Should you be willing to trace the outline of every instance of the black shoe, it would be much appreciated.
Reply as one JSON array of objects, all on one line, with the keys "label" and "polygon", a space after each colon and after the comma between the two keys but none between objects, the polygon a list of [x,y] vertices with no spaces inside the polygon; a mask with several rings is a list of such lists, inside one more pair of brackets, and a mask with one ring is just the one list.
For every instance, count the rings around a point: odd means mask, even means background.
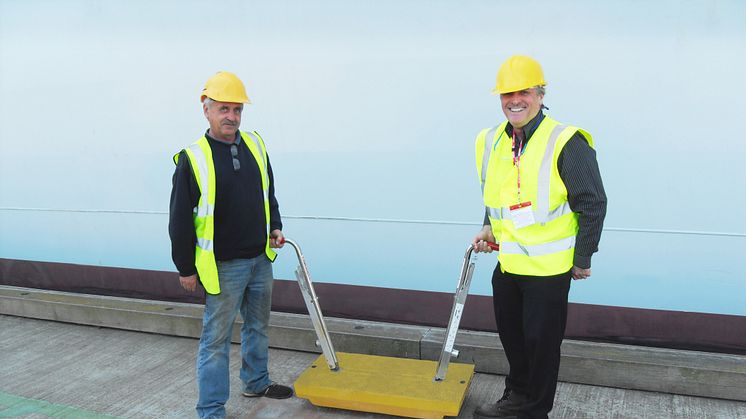
[{"label": "black shoe", "polygon": [[246,397],[265,397],[275,399],[285,399],[289,398],[293,396],[293,390],[289,387],[274,383],[272,383],[266,388],[260,392],[256,393],[245,391],[241,394]]},{"label": "black shoe", "polygon": [[473,419],[493,419],[497,418],[504,419],[515,419],[520,411],[516,408],[527,401],[526,397],[510,391],[506,391],[501,399],[495,402],[485,404],[476,409],[473,415]]}]

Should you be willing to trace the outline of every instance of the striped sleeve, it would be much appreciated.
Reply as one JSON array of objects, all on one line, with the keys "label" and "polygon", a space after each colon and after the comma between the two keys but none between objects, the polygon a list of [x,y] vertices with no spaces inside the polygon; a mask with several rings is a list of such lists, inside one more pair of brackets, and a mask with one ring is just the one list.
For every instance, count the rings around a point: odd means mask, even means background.
[{"label": "striped sleeve", "polygon": [[588,145],[587,141],[580,132],[576,132],[563,148],[558,159],[558,167],[560,176],[568,190],[568,201],[572,211],[579,215],[579,228],[575,246],[574,265],[580,268],[590,268],[592,254],[597,252],[607,208],[607,199],[604,189],[594,149]]}]

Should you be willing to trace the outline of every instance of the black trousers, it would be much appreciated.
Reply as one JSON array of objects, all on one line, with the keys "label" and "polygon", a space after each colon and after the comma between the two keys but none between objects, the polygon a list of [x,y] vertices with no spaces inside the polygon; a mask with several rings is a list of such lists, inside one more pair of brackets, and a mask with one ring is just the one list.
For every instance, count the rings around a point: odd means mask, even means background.
[{"label": "black trousers", "polygon": [[506,391],[516,392],[528,398],[528,404],[521,406],[522,418],[546,418],[553,405],[560,361],[560,347],[565,331],[571,275],[569,271],[559,275],[543,277],[511,274],[507,272],[502,273],[499,264],[494,271],[492,280],[493,290],[493,302],[498,332],[506,354],[510,369],[506,381]]}]

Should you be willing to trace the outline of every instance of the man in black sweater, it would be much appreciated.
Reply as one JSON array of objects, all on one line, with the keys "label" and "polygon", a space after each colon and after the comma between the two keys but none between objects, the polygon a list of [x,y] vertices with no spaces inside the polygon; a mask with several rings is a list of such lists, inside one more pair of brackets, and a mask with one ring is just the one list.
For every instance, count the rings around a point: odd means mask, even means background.
[{"label": "man in black sweater", "polygon": [[257,132],[239,132],[244,103],[250,103],[242,82],[232,73],[220,72],[208,80],[201,96],[205,116],[209,123],[209,130],[198,141],[174,156],[176,164],[171,195],[169,229],[172,245],[172,258],[178,270],[182,287],[191,292],[195,291],[198,279],[206,291],[206,299],[202,332],[197,359],[197,374],[199,393],[196,409],[200,418],[222,418],[226,417],[225,404],[229,397],[229,354],[233,325],[237,312],[241,312],[244,321],[241,332],[242,364],[240,375],[243,385],[242,394],[247,397],[289,398],[293,389],[270,381],[268,371],[268,342],[267,331],[271,302],[273,276],[271,263],[275,257],[274,248],[282,247],[284,241],[278,203],[274,195],[274,178],[263,140]]}]

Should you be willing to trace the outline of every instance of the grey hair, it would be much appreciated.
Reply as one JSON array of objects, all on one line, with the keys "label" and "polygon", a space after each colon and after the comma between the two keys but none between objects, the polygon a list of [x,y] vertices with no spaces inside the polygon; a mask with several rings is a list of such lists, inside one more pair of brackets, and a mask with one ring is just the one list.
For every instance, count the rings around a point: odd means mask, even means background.
[{"label": "grey hair", "polygon": [[[546,89],[545,85],[538,85],[534,87],[536,93],[541,96],[544,97],[546,90]],[[549,108],[542,103],[541,106],[542,109],[549,110]]]},{"label": "grey hair", "polygon": [[[209,110],[211,107],[216,101],[208,97],[205,97],[203,103]],[[244,107],[243,104],[241,104],[241,111]]]}]

